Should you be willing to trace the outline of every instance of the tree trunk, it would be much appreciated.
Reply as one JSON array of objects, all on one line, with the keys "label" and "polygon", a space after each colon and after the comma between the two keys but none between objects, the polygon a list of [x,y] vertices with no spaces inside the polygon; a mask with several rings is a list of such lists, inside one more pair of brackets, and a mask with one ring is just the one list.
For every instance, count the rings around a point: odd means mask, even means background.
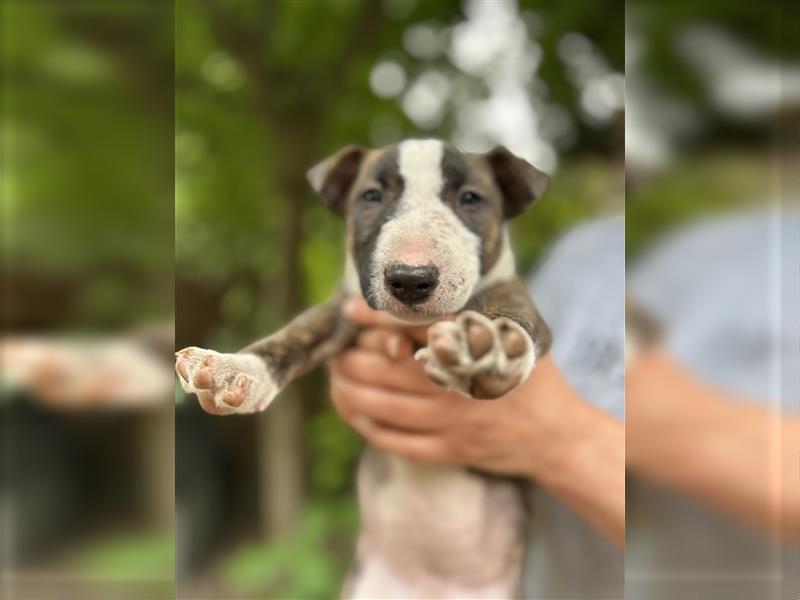
[{"label": "tree trunk", "polygon": [[[285,284],[281,318],[288,319],[304,307],[303,273],[302,262],[304,203],[309,194],[303,174],[315,158],[313,141],[322,121],[323,108],[343,94],[346,80],[341,71],[379,39],[384,22],[379,2],[365,2],[355,17],[352,30],[363,34],[348,36],[340,52],[331,60],[327,81],[309,81],[291,69],[276,70],[264,58],[263,54],[270,32],[263,30],[248,30],[230,19],[219,3],[208,1],[202,3],[209,13],[211,25],[224,46],[235,55],[249,74],[265,122],[271,124],[276,135],[275,142],[281,150],[274,166],[267,171],[278,179],[281,199],[288,207],[285,224]],[[302,395],[297,385],[293,385],[282,394],[267,411],[257,417],[259,446],[258,467],[258,483],[262,514],[262,533],[267,536],[279,535],[290,530],[297,521],[303,497],[303,416]],[[275,77],[280,77],[281,94],[274,94],[272,90]],[[275,23],[276,19],[268,18],[264,22]]]},{"label": "tree trunk", "polygon": [[[259,489],[262,500],[262,533],[267,536],[277,536],[288,532],[297,522],[301,512],[304,493],[303,477],[304,471],[303,449],[303,395],[298,385],[290,385],[266,412],[258,416],[259,460]],[[305,297],[302,262],[304,205],[307,194],[302,173],[308,161],[307,152],[288,136],[283,136],[284,159],[276,170],[280,181],[281,197],[287,204],[285,223],[284,285],[281,311],[283,320],[288,320],[303,308]]]}]

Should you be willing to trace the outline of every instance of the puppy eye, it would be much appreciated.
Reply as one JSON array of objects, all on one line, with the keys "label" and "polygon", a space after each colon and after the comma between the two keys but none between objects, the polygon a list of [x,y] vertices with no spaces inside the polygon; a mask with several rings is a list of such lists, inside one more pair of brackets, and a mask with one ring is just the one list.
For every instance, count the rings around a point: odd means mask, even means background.
[{"label": "puppy eye", "polygon": [[473,192],[465,192],[460,196],[459,201],[461,205],[472,205],[476,204],[481,201],[482,198],[477,194]]},{"label": "puppy eye", "polygon": [[381,202],[382,198],[381,192],[376,189],[370,189],[362,192],[362,198],[369,202],[373,202],[377,203]]}]

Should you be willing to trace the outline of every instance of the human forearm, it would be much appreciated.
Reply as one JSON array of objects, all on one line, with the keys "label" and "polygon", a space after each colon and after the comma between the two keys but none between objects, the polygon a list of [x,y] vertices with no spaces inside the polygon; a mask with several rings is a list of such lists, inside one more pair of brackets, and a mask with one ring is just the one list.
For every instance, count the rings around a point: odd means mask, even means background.
[{"label": "human forearm", "polygon": [[586,403],[567,383],[553,362],[546,360],[541,362],[531,379],[532,408],[538,412],[532,422],[549,424],[542,431],[538,439],[532,439],[530,444],[531,462],[530,477],[564,502],[589,523],[618,546],[624,546],[625,530],[625,435],[623,423]]},{"label": "human forearm", "polygon": [[629,472],[675,490],[748,524],[793,538],[798,538],[800,503],[800,487],[798,471],[800,464],[800,420],[758,408],[698,380],[662,353],[652,352],[639,358],[629,367],[627,381],[627,463]]}]

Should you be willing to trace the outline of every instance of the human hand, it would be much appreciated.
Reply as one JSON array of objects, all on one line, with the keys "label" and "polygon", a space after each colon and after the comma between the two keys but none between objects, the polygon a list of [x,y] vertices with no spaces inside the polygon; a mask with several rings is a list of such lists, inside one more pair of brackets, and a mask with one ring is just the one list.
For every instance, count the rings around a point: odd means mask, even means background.
[{"label": "human hand", "polygon": [[406,328],[388,315],[371,310],[362,299],[348,303],[344,313],[351,320],[364,328],[355,348],[348,350],[331,362],[331,396],[335,407],[344,420],[375,446],[409,459],[423,462],[463,464],[505,475],[535,477],[559,460],[563,430],[556,413],[564,407],[555,400],[569,390],[552,361],[543,357],[532,376],[500,399],[489,401],[472,399],[440,388],[429,380],[420,364],[413,359],[413,341],[425,344],[427,327]]}]

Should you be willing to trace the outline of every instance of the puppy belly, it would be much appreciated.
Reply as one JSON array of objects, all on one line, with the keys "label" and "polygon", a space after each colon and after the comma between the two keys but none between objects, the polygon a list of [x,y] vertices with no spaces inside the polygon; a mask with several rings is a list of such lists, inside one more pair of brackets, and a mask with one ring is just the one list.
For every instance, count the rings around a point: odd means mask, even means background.
[{"label": "puppy belly", "polygon": [[476,599],[496,600],[511,599],[517,597],[518,581],[501,581],[488,584],[464,585],[457,581],[446,581],[442,578],[428,579],[416,577],[411,574],[402,575],[395,571],[391,565],[379,557],[367,558],[365,564],[360,565],[359,572],[353,579],[349,593],[346,597],[351,600],[381,600],[386,599],[409,600],[451,599],[455,600]]},{"label": "puppy belly", "polygon": [[409,462],[370,448],[365,454],[359,469],[359,493],[361,516],[361,531],[358,547],[358,569],[349,586],[352,598],[512,598],[517,590],[525,548],[526,518],[519,487],[508,480],[485,477],[458,467],[425,465]]}]

